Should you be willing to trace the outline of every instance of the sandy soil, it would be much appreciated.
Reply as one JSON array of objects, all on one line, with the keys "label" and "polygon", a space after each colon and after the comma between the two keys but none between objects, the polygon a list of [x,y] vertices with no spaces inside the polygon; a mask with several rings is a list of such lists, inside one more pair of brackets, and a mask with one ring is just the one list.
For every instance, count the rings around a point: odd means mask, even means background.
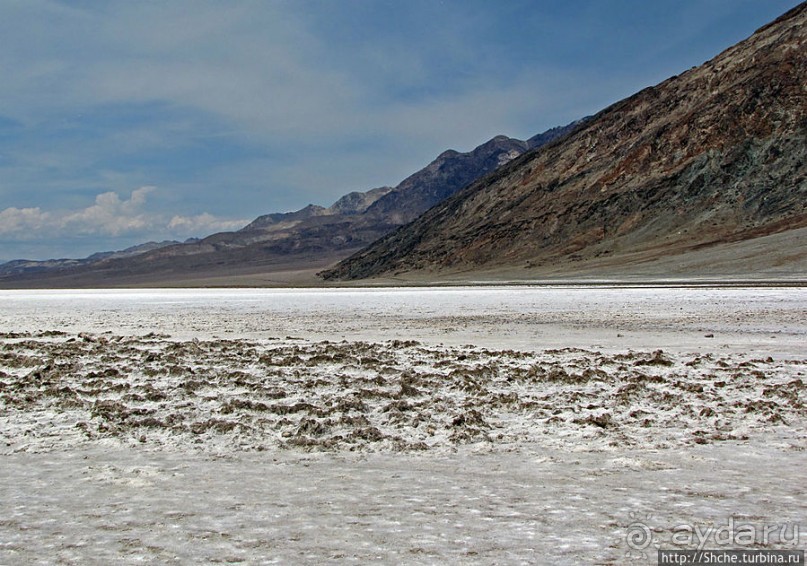
[{"label": "sandy soil", "polygon": [[804,548],[804,542],[776,536],[807,530],[805,497],[807,290],[796,288],[583,288],[36,292],[2,292],[0,344],[0,564],[275,563],[655,563],[657,547],[682,549],[681,528],[769,527],[774,536],[754,543],[759,548]]}]

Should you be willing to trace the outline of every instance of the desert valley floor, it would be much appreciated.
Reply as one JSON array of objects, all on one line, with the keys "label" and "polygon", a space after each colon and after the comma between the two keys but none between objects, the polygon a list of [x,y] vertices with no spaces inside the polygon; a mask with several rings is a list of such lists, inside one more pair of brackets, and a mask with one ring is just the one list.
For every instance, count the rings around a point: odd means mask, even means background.
[{"label": "desert valley floor", "polygon": [[[656,564],[656,548],[804,548],[807,529],[804,471],[807,460],[807,288],[802,286],[600,285],[411,288],[41,291],[0,291],[0,564],[388,563],[393,564]],[[755,533],[752,541],[719,539],[730,530]]]}]

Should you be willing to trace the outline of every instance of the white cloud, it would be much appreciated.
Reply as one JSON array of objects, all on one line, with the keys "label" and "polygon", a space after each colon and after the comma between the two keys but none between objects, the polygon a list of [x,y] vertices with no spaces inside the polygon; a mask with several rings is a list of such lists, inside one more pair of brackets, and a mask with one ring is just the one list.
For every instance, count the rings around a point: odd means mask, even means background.
[{"label": "white cloud", "polygon": [[135,189],[128,200],[123,200],[114,192],[107,192],[98,195],[93,206],[78,211],[65,214],[59,219],[59,227],[61,231],[77,234],[95,234],[111,236],[118,236],[128,233],[142,231],[148,228],[153,228],[155,219],[146,214],[142,209],[146,201],[146,195],[155,189],[147,186]]},{"label": "white cloud", "polygon": [[132,191],[129,198],[121,198],[119,194],[111,191],[98,194],[93,205],[78,210],[66,211],[44,211],[39,208],[21,208],[11,207],[0,211],[0,233],[9,240],[26,241],[41,239],[88,237],[139,237],[145,239],[199,236],[205,236],[212,232],[238,229],[247,224],[248,220],[236,219],[225,219],[206,213],[191,216],[173,215],[147,210],[147,196],[157,189],[152,186],[144,186]]},{"label": "white cloud", "polygon": [[31,208],[21,208],[11,207],[4,210],[0,211],[0,234],[7,235],[17,235],[23,238],[30,239],[47,225],[50,216],[47,212],[43,212],[39,207]]}]

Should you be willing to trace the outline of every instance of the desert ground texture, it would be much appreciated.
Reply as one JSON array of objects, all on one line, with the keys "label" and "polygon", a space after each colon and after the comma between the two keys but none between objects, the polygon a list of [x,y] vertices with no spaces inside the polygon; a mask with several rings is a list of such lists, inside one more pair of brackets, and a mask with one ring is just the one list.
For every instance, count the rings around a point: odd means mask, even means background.
[{"label": "desert ground texture", "polygon": [[[576,285],[390,288],[0,291],[0,564],[390,563],[401,564],[656,564],[657,549],[721,548],[804,549],[807,532],[804,471],[807,460],[807,289],[803,286],[669,285]],[[726,541],[728,531],[747,535]]]}]

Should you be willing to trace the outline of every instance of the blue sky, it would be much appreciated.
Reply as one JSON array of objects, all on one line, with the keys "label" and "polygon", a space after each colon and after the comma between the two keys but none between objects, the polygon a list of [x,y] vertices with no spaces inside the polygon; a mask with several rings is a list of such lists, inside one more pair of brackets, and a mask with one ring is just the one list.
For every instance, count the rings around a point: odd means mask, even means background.
[{"label": "blue sky", "polygon": [[796,0],[480,0],[110,1],[0,0],[0,259],[78,257],[153,240],[179,239],[239,228],[260,214],[298,209],[310,203],[327,206],[346,192],[396,184],[449,147],[464,152],[498,134],[524,138],[595,112],[620,99],[707,60],[800,2]]}]

